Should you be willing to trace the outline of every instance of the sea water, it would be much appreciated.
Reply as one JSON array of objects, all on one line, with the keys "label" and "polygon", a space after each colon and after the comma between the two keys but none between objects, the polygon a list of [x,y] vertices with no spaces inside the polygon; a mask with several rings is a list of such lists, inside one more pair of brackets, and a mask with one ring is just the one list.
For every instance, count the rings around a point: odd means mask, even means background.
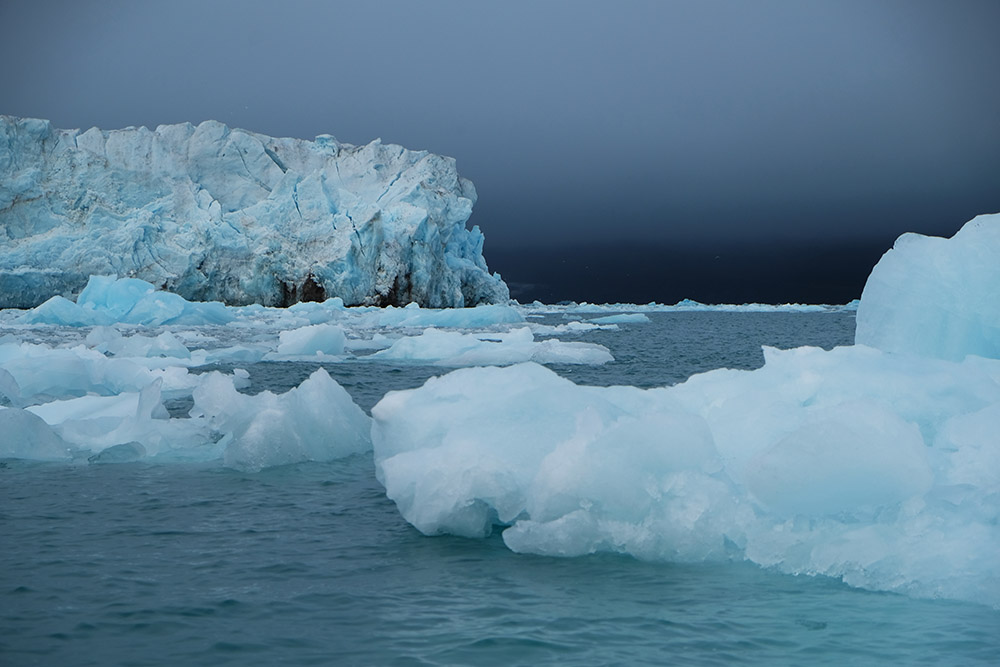
[{"label": "sea water", "polygon": [[[0,665],[318,664],[399,665],[620,664],[996,664],[1000,657],[1000,611],[985,606],[857,590],[830,578],[781,575],[746,563],[685,564],[649,563],[608,555],[561,559],[511,553],[497,535],[485,540],[424,536],[406,524],[375,479],[370,455],[327,463],[308,463],[245,474],[213,464],[46,464],[9,460],[0,463]],[[723,367],[751,369],[764,364],[760,346],[845,345],[853,341],[852,312],[809,313],[650,313],[651,322],[588,333],[580,339],[608,346],[616,361],[602,366],[551,366],[577,383],[650,387],[678,383],[695,373]],[[440,368],[357,362],[323,364],[366,411],[389,390],[409,388],[445,371]],[[303,381],[318,364],[285,362],[250,365],[253,390],[285,391]],[[167,407],[176,415],[190,407],[179,401]],[[538,320],[557,325],[558,315]]]}]

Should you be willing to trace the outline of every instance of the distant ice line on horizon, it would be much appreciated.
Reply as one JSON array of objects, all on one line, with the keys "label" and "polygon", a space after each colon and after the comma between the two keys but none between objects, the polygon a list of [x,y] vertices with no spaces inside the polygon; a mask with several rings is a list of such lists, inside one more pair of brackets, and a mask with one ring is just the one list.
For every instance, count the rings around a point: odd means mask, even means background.
[{"label": "distant ice line on horizon", "polygon": [[539,301],[524,304],[511,300],[515,305],[530,312],[571,312],[575,313],[622,312],[674,312],[697,311],[754,312],[766,312],[777,311],[800,312],[849,311],[857,310],[860,299],[856,299],[844,304],[809,304],[795,303],[773,304],[760,303],[724,304],[707,304],[688,299],[684,299],[674,304],[666,304],[655,302],[640,304],[618,302],[598,304],[585,301],[553,304],[546,304]]}]

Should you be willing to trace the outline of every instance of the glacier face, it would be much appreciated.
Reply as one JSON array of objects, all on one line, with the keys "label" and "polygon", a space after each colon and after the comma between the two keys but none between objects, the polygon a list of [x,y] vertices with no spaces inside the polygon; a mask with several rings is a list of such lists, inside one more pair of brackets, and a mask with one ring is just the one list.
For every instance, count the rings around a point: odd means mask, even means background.
[{"label": "glacier face", "polygon": [[315,141],[269,137],[211,121],[108,131],[54,130],[47,120],[0,117],[0,307],[34,307],[55,294],[77,295],[92,274],[140,278],[191,300],[282,305],[337,296],[349,305],[404,305],[412,301],[430,307],[456,307],[507,301],[510,292],[499,276],[489,273],[482,254],[483,236],[477,227],[465,228],[477,195],[471,182],[459,176],[453,159],[377,141],[356,147],[322,134]]}]

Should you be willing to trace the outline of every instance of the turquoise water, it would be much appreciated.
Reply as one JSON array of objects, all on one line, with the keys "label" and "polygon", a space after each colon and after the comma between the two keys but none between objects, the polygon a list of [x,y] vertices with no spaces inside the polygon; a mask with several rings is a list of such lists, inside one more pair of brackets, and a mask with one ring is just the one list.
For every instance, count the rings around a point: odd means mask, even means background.
[{"label": "turquoise water", "polygon": [[[4,461],[0,472],[0,665],[280,664],[705,664],[996,664],[1000,651],[1000,611],[976,605],[856,590],[831,579],[781,575],[742,563],[694,565],[647,563],[616,556],[557,559],[513,554],[497,536],[486,540],[422,536],[403,521],[374,478],[370,457],[359,456],[333,463],[296,465],[250,474],[206,464],[67,465]],[[617,362],[600,367],[554,367],[580,383],[652,386],[680,381],[692,373],[720,366],[752,368],[764,362],[758,346],[835,345],[852,341],[854,320],[850,313],[653,313],[653,323],[588,334],[584,339],[609,346]],[[440,369],[353,363],[326,366],[366,410],[388,390],[415,386]],[[287,363],[250,366],[255,388],[282,391],[301,382],[316,365]]]}]

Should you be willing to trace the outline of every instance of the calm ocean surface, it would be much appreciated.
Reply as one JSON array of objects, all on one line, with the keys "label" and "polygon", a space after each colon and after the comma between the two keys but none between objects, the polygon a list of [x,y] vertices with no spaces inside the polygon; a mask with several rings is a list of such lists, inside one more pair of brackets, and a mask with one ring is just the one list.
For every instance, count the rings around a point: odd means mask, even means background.
[{"label": "calm ocean surface", "polygon": [[[852,589],[832,579],[780,575],[746,564],[675,565],[605,555],[570,559],[515,555],[496,536],[485,540],[422,536],[402,519],[375,479],[370,455],[243,474],[214,464],[44,464],[10,460],[0,463],[0,665],[190,665],[355,664],[359,665],[662,664],[722,665],[903,664],[953,665],[1000,664],[1000,611],[967,603],[925,600]],[[578,383],[653,386],[677,383],[694,373],[720,367],[753,368],[763,364],[760,346],[841,345],[853,342],[854,313],[650,313],[653,322],[579,337],[609,347],[617,361],[600,367],[552,366]],[[442,369],[357,362],[324,365],[366,411],[389,390],[415,387]],[[315,363],[272,363],[249,366],[254,390],[284,391],[307,378]]]}]

